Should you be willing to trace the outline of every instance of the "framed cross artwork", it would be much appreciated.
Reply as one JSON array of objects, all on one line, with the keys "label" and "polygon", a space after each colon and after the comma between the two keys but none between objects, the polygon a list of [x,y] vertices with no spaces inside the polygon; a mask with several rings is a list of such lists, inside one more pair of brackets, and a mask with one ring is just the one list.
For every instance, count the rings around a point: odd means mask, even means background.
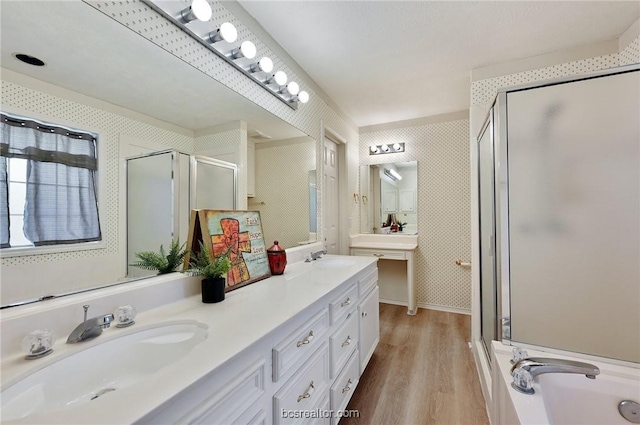
[{"label": "framed cross artwork", "polygon": [[198,254],[201,240],[213,257],[227,257],[231,263],[231,267],[227,275],[226,288],[227,292],[269,277],[271,276],[266,247],[264,241],[259,211],[218,210],[194,209],[191,213],[189,235],[187,245],[189,252],[185,260],[185,265],[189,264],[190,256]]}]

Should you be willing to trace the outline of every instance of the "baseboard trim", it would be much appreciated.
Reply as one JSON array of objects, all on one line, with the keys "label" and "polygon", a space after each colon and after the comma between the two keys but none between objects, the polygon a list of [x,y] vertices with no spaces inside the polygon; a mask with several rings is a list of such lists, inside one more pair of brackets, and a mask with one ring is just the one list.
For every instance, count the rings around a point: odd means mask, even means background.
[{"label": "baseboard trim", "polygon": [[[471,315],[471,311],[467,309],[463,309],[454,307],[445,306],[433,304],[421,303],[417,303],[417,307],[420,308],[441,311],[465,315]],[[380,304],[381,303],[404,306],[408,306],[407,302],[400,301],[381,298],[379,300]]]},{"label": "baseboard trim", "polygon": [[465,315],[471,315],[471,311],[468,309],[463,309],[454,307],[423,303],[417,303],[418,307],[421,308],[441,311],[453,313]]}]

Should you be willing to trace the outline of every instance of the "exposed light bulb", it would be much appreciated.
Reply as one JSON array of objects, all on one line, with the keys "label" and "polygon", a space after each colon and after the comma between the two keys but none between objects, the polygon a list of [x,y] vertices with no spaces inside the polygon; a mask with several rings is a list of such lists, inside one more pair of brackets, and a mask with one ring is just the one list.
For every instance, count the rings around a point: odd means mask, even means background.
[{"label": "exposed light bulb", "polygon": [[310,96],[309,95],[306,91],[300,91],[298,95],[298,99],[302,104],[306,104],[309,100]]},{"label": "exposed light bulb", "polygon": [[374,145],[370,147],[370,149],[371,153],[375,154],[379,153],[379,148],[376,146]]},{"label": "exposed light bulb", "polygon": [[287,77],[286,73],[282,71],[277,71],[273,76],[273,80],[276,84],[280,86],[284,86],[286,83],[288,78]]},{"label": "exposed light bulb", "polygon": [[300,90],[299,85],[295,82],[291,81],[287,86],[287,90],[290,94],[295,96],[296,95],[298,94]]},{"label": "exposed light bulb", "polygon": [[217,30],[210,33],[209,38],[211,43],[215,43],[221,41],[225,41],[231,43],[235,42],[237,38],[237,31],[234,25],[228,22],[224,22]]},{"label": "exposed light bulb", "polygon": [[385,144],[381,145],[381,147],[382,151],[387,152],[391,151],[390,150],[389,146],[386,144]]},{"label": "exposed light bulb", "polygon": [[251,64],[250,68],[250,72],[254,73],[257,72],[262,71],[260,72],[270,73],[273,69],[273,63],[271,59],[267,57],[262,57],[258,63],[255,63]]},{"label": "exposed light bulb", "polygon": [[393,149],[398,152],[402,150],[402,146],[400,144],[396,143],[393,145]]},{"label": "exposed light bulb", "polygon": [[234,49],[231,56],[235,59],[238,59],[244,57],[249,59],[253,59],[257,53],[256,46],[252,42],[247,40],[242,43],[240,48]]},{"label": "exposed light bulb", "polygon": [[193,0],[190,7],[183,9],[180,14],[184,22],[188,23],[196,19],[205,22],[210,20],[212,15],[212,9],[207,0]]}]

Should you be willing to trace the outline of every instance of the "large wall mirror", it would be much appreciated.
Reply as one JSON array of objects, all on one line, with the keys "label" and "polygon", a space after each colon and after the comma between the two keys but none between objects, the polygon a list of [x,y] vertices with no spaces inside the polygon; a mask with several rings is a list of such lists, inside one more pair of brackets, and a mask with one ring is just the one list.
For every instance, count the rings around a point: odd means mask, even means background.
[{"label": "large wall mirror", "polygon": [[387,163],[372,165],[365,165],[360,167],[361,233],[376,233],[396,235],[407,234],[417,234],[418,199],[417,174],[418,161]]},{"label": "large wall mirror", "polygon": [[[100,221],[103,240],[99,248],[88,246],[59,252],[54,249],[37,255],[28,252],[17,254],[2,250],[0,303],[4,306],[128,281],[127,238],[127,187],[126,158],[149,155],[169,150],[180,156],[211,158],[237,164],[237,209],[260,210],[265,238],[269,245],[276,239],[285,249],[315,240],[315,177],[311,183],[316,167],[316,141],[305,134],[84,2],[60,2],[34,1],[4,3],[1,17],[2,35],[1,44],[3,112],[81,129],[98,134],[99,153],[98,172]],[[17,52],[41,58],[47,65],[38,68],[21,62],[14,57]],[[139,246],[139,250],[159,250],[158,239]],[[175,233],[183,233],[184,222],[180,232],[170,230],[162,243],[167,249]],[[198,190],[217,182],[199,179]],[[154,214],[154,206],[150,204],[142,209],[148,214]],[[174,199],[174,204],[187,203],[184,199]]]}]

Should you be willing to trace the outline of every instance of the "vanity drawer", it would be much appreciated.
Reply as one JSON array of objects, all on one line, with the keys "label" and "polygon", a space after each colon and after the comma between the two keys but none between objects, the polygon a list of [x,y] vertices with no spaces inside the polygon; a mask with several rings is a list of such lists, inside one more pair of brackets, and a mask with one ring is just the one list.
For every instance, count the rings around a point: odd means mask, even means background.
[{"label": "vanity drawer", "polygon": [[244,373],[225,385],[220,392],[194,408],[185,416],[181,418],[179,422],[184,424],[237,423],[248,423],[247,420],[257,416],[255,406],[259,406],[260,399],[265,393],[265,374],[266,364],[264,360],[252,366]]},{"label": "vanity drawer", "polygon": [[355,311],[348,314],[346,321],[329,339],[331,365],[330,369],[332,378],[336,377],[344,365],[349,360],[351,354],[358,345],[358,339],[359,329],[357,312]]},{"label": "vanity drawer", "polygon": [[357,303],[358,297],[358,286],[354,284],[348,289],[330,303],[329,307],[331,318],[331,324],[337,323],[350,312]]},{"label": "vanity drawer", "polygon": [[296,412],[303,413],[314,409],[320,407],[321,403],[326,399],[329,387],[329,352],[327,344],[325,342],[312,357],[284,386],[280,391],[274,395],[273,407],[274,409],[274,424],[280,424],[297,423],[301,422],[300,417],[296,417]]},{"label": "vanity drawer", "polygon": [[359,297],[362,298],[368,294],[377,284],[378,280],[378,269],[376,268],[373,270],[359,281]]},{"label": "vanity drawer", "polygon": [[288,373],[293,370],[307,359],[320,345],[322,341],[322,337],[329,328],[329,312],[324,308],[322,311],[314,316],[303,325],[295,330],[292,334],[272,349],[273,361],[273,381],[276,382]]},{"label": "vanity drawer", "polygon": [[[345,409],[359,382],[359,355],[357,349],[352,355],[344,369],[335,381],[330,390],[330,396],[331,408],[334,413],[340,410]],[[335,424],[341,419],[335,415],[332,419],[332,423]]]},{"label": "vanity drawer", "polygon": [[352,249],[352,255],[357,256],[373,256],[381,259],[402,260],[406,260],[406,254],[404,251],[386,250],[382,250]]}]

